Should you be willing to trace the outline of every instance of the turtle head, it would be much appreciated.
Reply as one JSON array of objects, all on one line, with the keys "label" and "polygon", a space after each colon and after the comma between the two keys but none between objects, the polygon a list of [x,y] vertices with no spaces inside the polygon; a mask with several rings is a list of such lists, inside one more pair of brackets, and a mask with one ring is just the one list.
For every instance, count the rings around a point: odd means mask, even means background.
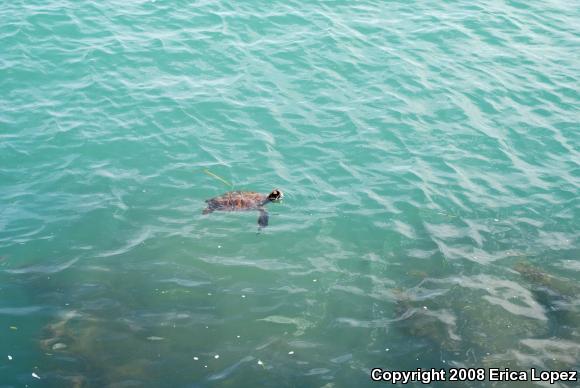
[{"label": "turtle head", "polygon": [[272,202],[278,202],[283,199],[284,196],[281,190],[275,189],[268,195],[268,200]]}]

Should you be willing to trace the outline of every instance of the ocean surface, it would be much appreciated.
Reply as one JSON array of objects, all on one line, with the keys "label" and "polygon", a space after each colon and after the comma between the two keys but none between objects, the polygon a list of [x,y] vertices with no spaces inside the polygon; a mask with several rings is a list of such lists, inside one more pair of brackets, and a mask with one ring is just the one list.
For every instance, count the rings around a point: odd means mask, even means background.
[{"label": "ocean surface", "polygon": [[[580,358],[580,6],[576,0],[482,1],[142,1],[2,0],[0,8],[0,387],[374,387],[370,368],[397,370],[491,366],[516,370],[579,370]],[[259,232],[256,211],[202,215],[206,200],[230,190],[269,192],[276,187],[286,193],[283,203],[269,205],[270,225]],[[490,381],[452,385],[491,386]]]}]

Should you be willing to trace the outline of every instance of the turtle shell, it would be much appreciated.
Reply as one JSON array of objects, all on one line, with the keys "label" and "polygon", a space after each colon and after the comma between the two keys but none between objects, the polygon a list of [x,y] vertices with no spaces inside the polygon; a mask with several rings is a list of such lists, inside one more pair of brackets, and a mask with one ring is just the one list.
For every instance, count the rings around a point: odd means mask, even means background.
[{"label": "turtle shell", "polygon": [[267,198],[266,196],[255,192],[250,192],[235,191],[224,193],[223,195],[206,200],[208,206],[203,213],[208,213],[214,211],[238,211],[255,210],[259,208],[263,205]]}]

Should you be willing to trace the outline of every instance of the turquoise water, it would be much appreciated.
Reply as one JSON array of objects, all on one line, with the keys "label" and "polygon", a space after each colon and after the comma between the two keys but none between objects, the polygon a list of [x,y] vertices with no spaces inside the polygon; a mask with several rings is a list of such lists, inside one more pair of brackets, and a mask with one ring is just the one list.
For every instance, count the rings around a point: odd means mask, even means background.
[{"label": "turquoise water", "polygon": [[[575,1],[521,1],[375,2],[75,1],[1,1],[0,7],[0,386],[339,387],[372,386],[370,368],[401,369],[499,366],[515,369],[578,369],[580,364],[580,93],[580,8]],[[270,226],[258,234],[257,212],[201,214],[206,199],[232,189],[268,192],[276,187],[286,192],[283,204],[270,204]]]}]

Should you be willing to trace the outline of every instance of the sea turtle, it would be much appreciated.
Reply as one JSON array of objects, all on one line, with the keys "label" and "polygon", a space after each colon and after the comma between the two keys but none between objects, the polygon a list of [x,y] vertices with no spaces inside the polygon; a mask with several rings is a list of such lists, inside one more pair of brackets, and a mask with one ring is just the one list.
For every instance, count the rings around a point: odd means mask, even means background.
[{"label": "sea turtle", "polygon": [[283,192],[275,188],[270,194],[266,195],[254,192],[250,192],[234,191],[225,193],[220,196],[206,200],[207,208],[204,209],[203,214],[208,214],[214,211],[243,211],[256,210],[260,212],[260,215],[258,219],[259,228],[267,227],[269,217],[265,207],[268,203],[280,201],[283,197]]}]

